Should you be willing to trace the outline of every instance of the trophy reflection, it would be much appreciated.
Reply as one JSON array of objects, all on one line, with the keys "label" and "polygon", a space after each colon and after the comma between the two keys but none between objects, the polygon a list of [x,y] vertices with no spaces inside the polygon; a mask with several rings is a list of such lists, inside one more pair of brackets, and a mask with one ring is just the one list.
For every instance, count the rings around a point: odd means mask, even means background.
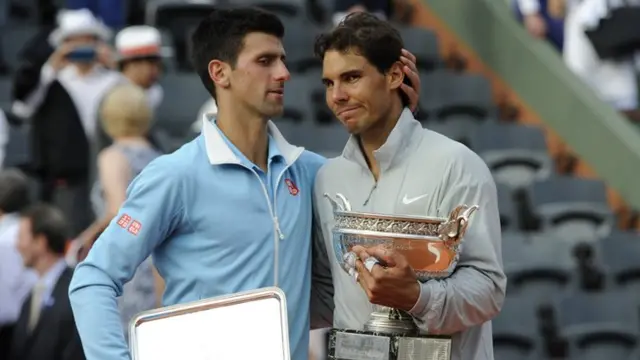
[{"label": "trophy reflection", "polygon": [[[421,282],[431,279],[446,278],[452,274],[458,262],[462,245],[462,240],[468,225],[471,214],[478,209],[477,205],[472,206],[462,205],[456,207],[447,218],[433,217],[407,216],[357,212],[352,211],[349,201],[341,194],[336,194],[335,198],[325,193],[324,195],[332,204],[335,225],[332,230],[333,242],[336,258],[346,272],[352,274],[356,256],[350,249],[356,245],[367,247],[383,244],[390,247],[405,257]],[[376,305],[363,329],[332,329],[329,336],[328,353],[330,360],[387,360],[420,359],[447,360],[451,358],[451,337],[421,334],[411,315],[402,310]]]}]

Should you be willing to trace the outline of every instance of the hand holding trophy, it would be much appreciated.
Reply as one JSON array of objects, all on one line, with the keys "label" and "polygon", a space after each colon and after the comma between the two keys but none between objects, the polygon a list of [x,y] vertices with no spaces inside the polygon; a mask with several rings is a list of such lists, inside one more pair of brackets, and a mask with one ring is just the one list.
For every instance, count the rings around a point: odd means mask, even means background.
[{"label": "hand holding trophy", "polygon": [[448,218],[389,215],[357,212],[352,211],[349,201],[342,194],[336,194],[335,199],[326,193],[325,195],[331,202],[334,214],[333,243],[336,256],[345,271],[356,278],[366,293],[371,303],[376,305],[363,329],[332,329],[329,341],[329,358],[333,360],[349,360],[372,359],[388,360],[409,359],[451,359],[451,340],[447,337],[421,334],[408,311],[414,306],[420,293],[420,282],[447,277],[453,273],[459,259],[463,238],[471,216],[479,206],[460,205],[451,212]]}]

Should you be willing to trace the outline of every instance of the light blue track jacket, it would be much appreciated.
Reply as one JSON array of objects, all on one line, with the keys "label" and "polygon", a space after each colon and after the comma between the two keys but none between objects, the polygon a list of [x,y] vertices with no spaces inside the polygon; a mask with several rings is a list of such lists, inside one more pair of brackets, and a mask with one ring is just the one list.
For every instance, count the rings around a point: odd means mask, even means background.
[{"label": "light blue track jacket", "polygon": [[291,354],[293,360],[308,360],[309,311],[311,278],[312,193],[315,174],[325,160],[318,155],[287,143],[273,123],[269,123],[269,167],[267,174],[247,160],[221,133],[213,120],[205,118],[201,135],[175,152],[156,159],[134,180],[127,191],[127,198],[118,214],[97,241],[86,259],[77,266],[69,291],[73,312],[88,360],[129,360],[130,355],[123,333],[116,300],[122,293],[123,285],[132,278],[139,264],[150,255],[166,284],[163,302],[165,306],[269,286],[279,286],[287,296]]}]

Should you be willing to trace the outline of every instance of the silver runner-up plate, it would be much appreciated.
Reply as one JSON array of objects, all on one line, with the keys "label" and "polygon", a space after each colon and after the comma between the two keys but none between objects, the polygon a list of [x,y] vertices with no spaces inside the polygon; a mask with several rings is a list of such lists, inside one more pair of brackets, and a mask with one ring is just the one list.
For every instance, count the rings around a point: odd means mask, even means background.
[{"label": "silver runner-up plate", "polygon": [[250,359],[273,360],[290,360],[289,337],[285,294],[279,288],[271,287],[207,299],[194,302],[161,308],[141,313],[130,322],[129,341],[133,360],[174,360],[178,359],[201,360],[233,360]]}]

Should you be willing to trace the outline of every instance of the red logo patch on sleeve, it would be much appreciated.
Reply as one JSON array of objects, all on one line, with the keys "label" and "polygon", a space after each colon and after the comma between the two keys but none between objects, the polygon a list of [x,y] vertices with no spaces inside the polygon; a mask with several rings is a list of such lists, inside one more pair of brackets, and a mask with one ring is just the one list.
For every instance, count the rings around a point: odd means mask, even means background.
[{"label": "red logo patch on sleeve", "polygon": [[299,192],[299,190],[293,181],[289,179],[285,179],[285,182],[291,195],[296,196]]},{"label": "red logo patch on sleeve", "polygon": [[131,221],[131,217],[129,215],[125,214],[123,214],[117,222],[118,225],[123,228],[127,228],[127,227]]},{"label": "red logo patch on sleeve", "polygon": [[129,227],[128,230],[131,234],[136,235],[138,235],[141,229],[141,223],[137,221],[133,221]]}]

